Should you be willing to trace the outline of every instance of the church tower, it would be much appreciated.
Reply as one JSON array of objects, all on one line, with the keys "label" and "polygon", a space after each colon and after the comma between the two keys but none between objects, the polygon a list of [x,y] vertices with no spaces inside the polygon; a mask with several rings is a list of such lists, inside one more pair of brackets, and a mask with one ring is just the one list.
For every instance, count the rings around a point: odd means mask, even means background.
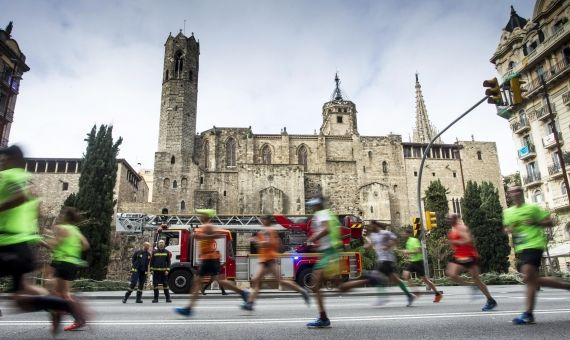
[{"label": "church tower", "polygon": [[[438,133],[434,125],[430,122],[421,89],[421,86],[418,79],[418,75],[417,72],[415,76],[416,80],[415,88],[416,92],[416,124],[415,128],[413,132],[413,143],[429,143],[433,137],[435,137]],[[435,142],[436,143],[441,144],[442,142],[439,137]]]},{"label": "church tower", "polygon": [[322,113],[323,117],[323,122],[319,133],[326,135],[340,135],[345,136],[358,134],[355,103],[344,98],[340,86],[340,80],[337,73],[335,75],[335,80],[336,86],[331,97],[331,100],[323,105]]},{"label": "church tower", "polygon": [[199,45],[193,34],[187,38],[181,31],[174,37],[170,34],[165,44],[165,51],[163,71],[158,148],[155,154],[154,175],[153,202],[159,202],[172,212],[177,210],[178,203],[183,199],[182,194],[187,190],[181,190],[182,187],[187,185],[189,180],[186,176],[189,174],[194,152],[194,143],[196,132],[197,96],[198,86],[199,56],[200,52]]}]

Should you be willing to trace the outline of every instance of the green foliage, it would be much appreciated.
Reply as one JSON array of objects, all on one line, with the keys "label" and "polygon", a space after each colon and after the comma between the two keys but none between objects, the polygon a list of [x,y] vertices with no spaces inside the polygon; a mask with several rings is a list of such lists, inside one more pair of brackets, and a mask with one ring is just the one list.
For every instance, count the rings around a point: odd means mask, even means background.
[{"label": "green foliage", "polygon": [[374,269],[374,267],[376,259],[376,255],[375,251],[371,248],[364,248],[362,245],[354,250],[360,252],[361,256],[362,264],[362,270],[370,270]]},{"label": "green foliage", "polygon": [[71,193],[66,199],[63,204],[64,207],[76,207],[77,201],[77,197],[75,193]]},{"label": "green foliage", "polygon": [[427,249],[428,255],[430,260],[429,263],[432,269],[431,272],[432,273],[436,270],[440,271],[446,269],[447,263],[450,259],[452,254],[452,251],[448,241],[446,234],[435,238],[435,235],[430,235],[427,239]]},{"label": "green foliage", "polygon": [[114,201],[113,194],[116,180],[117,164],[117,157],[122,138],[113,143],[112,126],[101,125],[97,131],[95,125],[86,137],[87,147],[81,165],[81,173],[79,181],[79,189],[75,201],[76,207],[81,211],[85,221],[82,227],[82,231],[90,243],[91,247],[85,254],[89,266],[82,271],[82,275],[99,281],[106,277],[110,251],[111,224],[113,216]]},{"label": "green foliage", "polygon": [[463,219],[465,223],[470,229],[474,239],[474,243],[480,255],[481,272],[507,272],[509,266],[508,257],[510,252],[510,248],[507,235],[503,232],[502,217],[502,208],[500,203],[498,190],[489,182],[484,182],[479,186],[476,182],[468,181],[464,197],[462,209]]},{"label": "green foliage", "polygon": [[450,226],[445,223],[445,218],[449,211],[448,198],[447,200],[448,189],[444,187],[439,179],[435,181],[431,181],[425,192],[424,206],[426,211],[432,211],[436,213],[437,223],[438,227],[430,232],[436,238],[446,235],[449,230]]},{"label": "green foliage", "polygon": [[86,292],[93,291],[123,291],[128,289],[129,285],[128,281],[118,281],[106,280],[100,281],[85,279],[81,280],[74,280],[72,287],[74,290]]}]

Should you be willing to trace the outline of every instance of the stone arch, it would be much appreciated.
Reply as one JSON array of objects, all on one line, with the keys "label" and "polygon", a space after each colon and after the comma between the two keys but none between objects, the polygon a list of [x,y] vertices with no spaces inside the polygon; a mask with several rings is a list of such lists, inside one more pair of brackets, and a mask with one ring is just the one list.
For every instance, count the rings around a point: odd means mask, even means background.
[{"label": "stone arch", "polygon": [[261,163],[264,164],[272,164],[272,153],[271,146],[268,144],[264,144],[261,149]]},{"label": "stone arch", "polygon": [[172,184],[172,188],[177,188],[178,187],[177,182],[176,180],[173,180]]},{"label": "stone arch", "polygon": [[175,164],[176,160],[174,155],[172,155],[171,158],[170,162],[171,164]]},{"label": "stone arch", "polygon": [[183,199],[180,203],[180,209],[181,211],[185,211],[186,209],[186,204],[184,200]]},{"label": "stone arch", "polygon": [[288,214],[288,200],[286,194],[281,190],[273,186],[269,186],[259,192],[260,202],[260,214]]},{"label": "stone arch", "polygon": [[308,149],[306,145],[305,144],[301,144],[298,148],[297,150],[298,164],[303,166],[304,170],[306,171],[308,167]]},{"label": "stone arch", "polygon": [[232,137],[231,137],[227,139],[225,146],[226,162],[226,166],[230,167],[236,166],[236,152],[237,144],[234,138]]},{"label": "stone arch", "polygon": [[163,181],[163,187],[166,189],[170,188],[170,180],[169,178],[165,178]]},{"label": "stone arch", "polygon": [[209,168],[209,150],[210,152],[209,145],[209,141],[206,140],[204,143],[203,151],[204,157],[204,168],[207,169]]},{"label": "stone arch", "polygon": [[174,78],[180,79],[183,78],[184,58],[182,51],[179,50],[175,53],[174,58]]},{"label": "stone arch", "polygon": [[188,181],[186,177],[183,177],[181,180],[181,189],[187,189],[188,183]]},{"label": "stone arch", "polygon": [[385,161],[383,161],[382,164],[382,170],[384,174],[387,174],[388,172],[388,163]]}]

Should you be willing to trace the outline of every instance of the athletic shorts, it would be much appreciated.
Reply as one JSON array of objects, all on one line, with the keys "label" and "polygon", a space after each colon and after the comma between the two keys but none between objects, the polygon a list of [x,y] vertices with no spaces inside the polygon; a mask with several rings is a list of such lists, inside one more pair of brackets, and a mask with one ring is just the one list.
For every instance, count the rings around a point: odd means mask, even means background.
[{"label": "athletic shorts", "polygon": [[270,259],[272,260],[268,260],[260,263],[262,264],[264,268],[268,269],[272,267],[272,266],[277,264],[277,263],[276,259]]},{"label": "athletic shorts", "polygon": [[27,243],[21,243],[17,244],[0,247],[0,277],[11,276],[12,278],[12,292],[20,291],[24,274],[31,272],[35,269],[35,264],[34,249]]},{"label": "athletic shorts", "polygon": [[406,272],[407,271],[411,273],[416,273],[416,275],[420,277],[424,277],[425,275],[424,265],[423,261],[413,261],[415,262],[410,262],[406,268]]},{"label": "athletic shorts", "polygon": [[517,267],[518,271],[521,271],[522,266],[529,264],[535,266],[537,269],[541,266],[543,251],[542,249],[523,249],[518,255]]},{"label": "athletic shorts", "polygon": [[321,257],[317,263],[313,268],[315,270],[323,270],[330,266],[333,262],[338,260],[338,253],[334,248],[330,248],[324,250]]},{"label": "athletic shorts", "polygon": [[55,270],[54,276],[63,280],[68,281],[73,281],[76,279],[79,268],[77,265],[67,262],[59,262],[55,261],[50,264]]},{"label": "athletic shorts", "polygon": [[221,266],[220,261],[219,259],[206,259],[208,260],[203,260],[201,266],[200,264],[199,272],[199,276],[203,277],[204,276],[212,276],[219,275],[221,270]]},{"label": "athletic shorts", "polygon": [[454,258],[452,262],[453,262],[464,267],[465,269],[469,269],[474,266],[477,266],[478,264],[478,259],[475,257],[471,257],[467,259],[461,259],[461,260]]},{"label": "athletic shorts", "polygon": [[394,273],[395,273],[395,263],[391,261],[381,261],[376,264],[376,270],[383,274],[387,276],[389,276]]}]

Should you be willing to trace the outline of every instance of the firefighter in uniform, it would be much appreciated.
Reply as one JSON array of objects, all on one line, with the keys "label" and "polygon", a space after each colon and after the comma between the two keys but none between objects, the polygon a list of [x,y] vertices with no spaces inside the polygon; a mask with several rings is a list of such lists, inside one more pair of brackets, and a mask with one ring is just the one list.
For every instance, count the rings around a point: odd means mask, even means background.
[{"label": "firefighter in uniform", "polygon": [[138,282],[138,287],[136,297],[136,303],[142,303],[142,293],[144,285],[146,281],[148,268],[149,267],[150,257],[149,248],[150,250],[150,243],[146,242],[143,245],[143,249],[137,251],[133,254],[132,259],[131,280],[129,289],[126,293],[122,301],[125,304]]},{"label": "firefighter in uniform", "polygon": [[152,300],[153,304],[158,302],[159,292],[159,286],[162,286],[167,303],[171,302],[169,291],[168,282],[168,272],[170,267],[171,261],[171,252],[165,249],[165,241],[161,239],[158,243],[158,248],[153,251],[150,264],[153,280],[154,299]]}]

